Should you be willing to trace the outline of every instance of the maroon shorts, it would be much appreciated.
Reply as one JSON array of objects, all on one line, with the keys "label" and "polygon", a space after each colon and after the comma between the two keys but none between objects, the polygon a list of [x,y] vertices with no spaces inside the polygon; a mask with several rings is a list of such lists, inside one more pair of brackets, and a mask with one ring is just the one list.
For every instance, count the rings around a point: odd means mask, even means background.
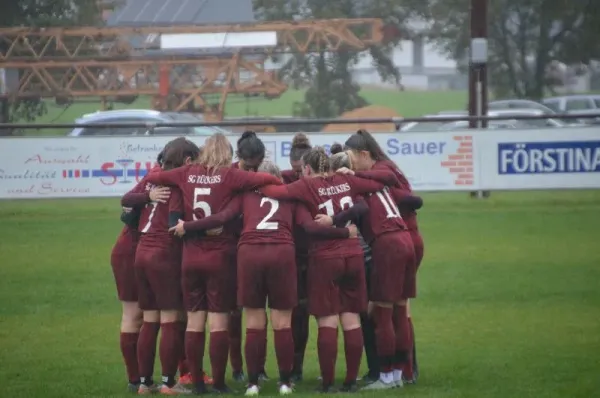
[{"label": "maroon shorts", "polygon": [[134,302],[138,301],[138,295],[137,291],[134,266],[136,251],[136,247],[134,246],[121,250],[113,250],[111,254],[111,265],[116,285],[119,300],[125,302]]},{"label": "maroon shorts", "polygon": [[234,244],[228,249],[221,248],[201,250],[197,248],[191,251],[183,249],[183,266],[182,283],[185,309],[189,312],[204,311],[219,313],[226,313],[236,309],[236,248]]},{"label": "maroon shorts", "polygon": [[309,313],[317,318],[345,313],[360,313],[366,311],[367,305],[364,258],[361,254],[356,256],[325,258],[311,257],[309,261],[308,274],[308,307]]},{"label": "maroon shorts", "polygon": [[301,256],[303,257],[296,256],[296,260],[297,286],[298,300],[299,304],[305,304],[307,299],[307,287],[308,261],[309,263],[308,257]]},{"label": "maroon shorts", "polygon": [[416,272],[414,248],[410,235],[408,231],[391,232],[378,236],[371,244],[373,260],[370,277],[369,298],[372,301],[390,303],[397,302],[406,298],[405,291],[410,285],[409,281],[414,280],[413,276]]},{"label": "maroon shorts", "polygon": [[416,260],[416,268],[418,269],[420,265],[424,255],[424,244],[423,239],[421,235],[418,230],[409,230],[410,233],[414,248]]},{"label": "maroon shorts", "polygon": [[269,308],[280,310],[291,310],[298,304],[295,256],[295,250],[293,244],[275,244],[242,244],[238,250],[238,258],[237,281],[238,286],[237,297],[238,305],[247,308],[265,308],[268,299]]},{"label": "maroon shorts", "polygon": [[183,310],[183,305],[181,283],[181,251],[170,248],[151,247],[140,244],[137,251],[135,265],[135,273],[138,292],[138,302],[140,309],[148,311],[155,310]]}]

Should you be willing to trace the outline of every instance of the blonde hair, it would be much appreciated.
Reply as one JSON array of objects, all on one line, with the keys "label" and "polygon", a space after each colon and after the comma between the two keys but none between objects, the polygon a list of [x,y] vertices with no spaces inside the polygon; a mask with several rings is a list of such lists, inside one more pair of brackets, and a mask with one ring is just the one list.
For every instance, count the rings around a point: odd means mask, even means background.
[{"label": "blonde hair", "polygon": [[230,167],[232,163],[232,156],[231,145],[226,137],[221,133],[216,133],[205,140],[200,159],[200,163],[209,170],[215,172],[220,168]]},{"label": "blonde hair", "polygon": [[352,167],[351,159],[347,152],[339,152],[329,157],[331,171],[335,171],[343,167],[345,167],[351,169]]},{"label": "blonde hair", "polygon": [[278,166],[274,163],[270,161],[266,160],[259,165],[258,172],[262,172],[270,174],[275,176],[279,178],[280,180],[282,177],[281,172]]}]

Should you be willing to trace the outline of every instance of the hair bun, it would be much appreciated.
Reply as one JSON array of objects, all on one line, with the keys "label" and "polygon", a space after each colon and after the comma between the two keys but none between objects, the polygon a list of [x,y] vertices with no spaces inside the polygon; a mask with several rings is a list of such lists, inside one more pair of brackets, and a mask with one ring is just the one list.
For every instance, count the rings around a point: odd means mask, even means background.
[{"label": "hair bun", "polygon": [[255,132],[251,130],[247,130],[243,132],[239,140],[240,141],[248,138],[252,138],[257,136]]},{"label": "hair bun", "polygon": [[332,144],[330,148],[330,153],[333,155],[338,153],[343,152],[343,148],[341,144],[336,142],[337,143]]},{"label": "hair bun", "polygon": [[293,137],[292,144],[292,148],[303,149],[307,149],[311,148],[310,142],[308,137],[306,134],[302,133],[298,133]]},{"label": "hair bun", "polygon": [[360,135],[364,135],[369,133],[364,129],[359,129],[356,133],[356,134]]}]

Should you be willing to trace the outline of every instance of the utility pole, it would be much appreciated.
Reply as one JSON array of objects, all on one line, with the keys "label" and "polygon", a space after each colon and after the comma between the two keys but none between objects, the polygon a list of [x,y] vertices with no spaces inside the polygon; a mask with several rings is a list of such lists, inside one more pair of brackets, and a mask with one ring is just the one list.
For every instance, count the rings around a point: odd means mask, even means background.
[{"label": "utility pole", "polygon": [[[488,50],[488,0],[471,0],[470,19],[470,37],[471,35],[469,66],[469,117],[488,115],[488,95],[487,72]],[[469,128],[477,128],[484,129],[488,127],[488,120],[469,121]],[[470,196],[480,198],[489,196],[489,192],[477,191],[479,192],[472,192]]]}]

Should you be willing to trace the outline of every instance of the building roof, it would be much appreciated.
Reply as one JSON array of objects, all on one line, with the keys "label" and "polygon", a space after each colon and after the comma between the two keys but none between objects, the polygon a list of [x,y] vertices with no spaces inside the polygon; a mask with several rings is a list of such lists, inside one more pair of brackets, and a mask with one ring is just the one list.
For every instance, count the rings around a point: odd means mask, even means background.
[{"label": "building roof", "polygon": [[[125,26],[129,27],[146,26],[201,25],[230,24],[251,23],[255,21],[252,4],[252,0],[124,0],[110,14],[106,15],[106,25],[114,27]],[[127,38],[133,48],[158,48],[160,44],[160,39],[158,35],[141,36],[137,35]],[[199,50],[188,49],[183,51],[171,50],[167,51],[163,50],[158,52],[144,51],[145,55],[173,54],[178,53],[212,55],[224,55],[232,52],[225,49]]]},{"label": "building roof", "polygon": [[106,22],[108,26],[153,26],[229,24],[250,23],[255,21],[252,4],[252,0],[124,0],[122,6],[117,7],[108,17]]}]

